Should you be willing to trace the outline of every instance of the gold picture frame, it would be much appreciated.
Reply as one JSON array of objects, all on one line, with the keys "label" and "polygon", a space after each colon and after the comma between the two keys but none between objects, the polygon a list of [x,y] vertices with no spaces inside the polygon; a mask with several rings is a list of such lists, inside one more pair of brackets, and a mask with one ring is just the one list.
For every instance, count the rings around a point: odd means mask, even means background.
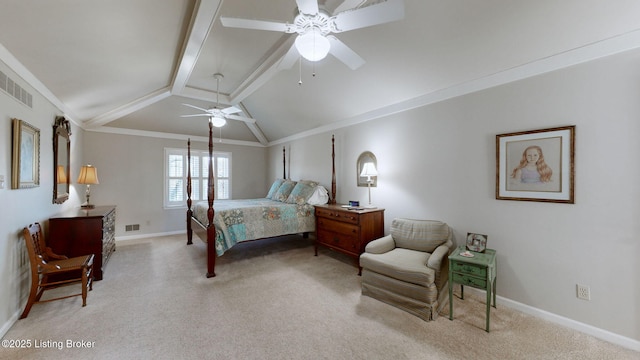
[{"label": "gold picture frame", "polygon": [[12,123],[12,189],[17,189],[38,187],[40,183],[39,164],[40,166],[40,130],[37,128],[19,119],[13,118]]},{"label": "gold picture frame", "polygon": [[560,127],[518,132],[496,135],[496,199],[564,203],[572,204],[576,201],[574,197],[575,151],[575,126]]}]

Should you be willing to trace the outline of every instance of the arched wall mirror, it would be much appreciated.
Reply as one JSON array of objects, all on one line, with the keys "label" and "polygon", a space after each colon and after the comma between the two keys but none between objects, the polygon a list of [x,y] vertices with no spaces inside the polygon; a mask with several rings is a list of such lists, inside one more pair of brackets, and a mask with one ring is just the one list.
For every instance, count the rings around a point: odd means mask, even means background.
[{"label": "arched wall mirror", "polygon": [[[357,172],[356,176],[357,180],[357,186],[362,187],[366,187],[369,185],[367,181],[369,177],[365,176],[361,176],[366,163],[373,163],[374,169],[377,169],[378,163],[377,165],[377,160],[374,154],[369,151],[365,151],[358,157],[357,164]],[[377,187],[377,176],[371,176],[371,187]]]},{"label": "arched wall mirror", "polygon": [[53,128],[53,151],[54,157],[53,166],[53,204],[61,204],[69,198],[70,184],[70,134],[71,136],[70,122],[62,116],[57,116]]}]

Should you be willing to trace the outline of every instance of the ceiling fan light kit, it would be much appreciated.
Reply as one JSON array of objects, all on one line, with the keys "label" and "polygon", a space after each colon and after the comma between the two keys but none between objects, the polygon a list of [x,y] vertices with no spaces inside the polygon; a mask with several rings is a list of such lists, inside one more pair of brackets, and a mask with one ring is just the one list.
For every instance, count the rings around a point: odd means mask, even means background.
[{"label": "ceiling fan light kit", "polygon": [[298,35],[291,49],[283,58],[281,68],[290,68],[296,60],[290,54],[294,47],[298,54],[309,61],[318,61],[323,59],[330,53],[349,67],[354,70],[363,65],[364,61],[360,56],[331,34],[362,28],[394,21],[404,18],[404,5],[403,0],[386,0],[362,7],[363,1],[346,0],[336,8],[335,14],[331,15],[319,8],[317,0],[296,0],[299,13],[294,19],[293,24],[259,20],[224,17],[220,18],[223,26],[230,27],[258,30],[279,31]]},{"label": "ceiling fan light kit", "polygon": [[219,117],[214,116],[210,117],[210,121],[214,127],[223,127],[225,124],[226,126],[226,121],[223,117]]},{"label": "ceiling fan light kit", "polygon": [[320,30],[313,28],[298,36],[295,41],[296,48],[301,56],[309,61],[315,62],[324,59],[330,51],[330,42],[326,37],[322,35]]}]

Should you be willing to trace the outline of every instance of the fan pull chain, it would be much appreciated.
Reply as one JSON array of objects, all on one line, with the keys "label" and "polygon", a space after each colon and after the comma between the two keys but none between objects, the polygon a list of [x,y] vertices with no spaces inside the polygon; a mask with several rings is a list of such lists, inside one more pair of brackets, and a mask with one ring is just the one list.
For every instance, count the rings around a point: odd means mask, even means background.
[{"label": "fan pull chain", "polygon": [[302,57],[299,57],[299,80],[298,85],[301,86],[302,84]]}]

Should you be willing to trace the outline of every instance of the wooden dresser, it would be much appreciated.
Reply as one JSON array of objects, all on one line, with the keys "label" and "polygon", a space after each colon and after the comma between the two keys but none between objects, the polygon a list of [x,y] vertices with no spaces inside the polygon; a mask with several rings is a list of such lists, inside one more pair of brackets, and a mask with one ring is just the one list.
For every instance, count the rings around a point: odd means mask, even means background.
[{"label": "wooden dresser", "polygon": [[366,246],[369,242],[384,236],[384,209],[379,208],[359,210],[350,210],[339,205],[315,205],[316,229],[315,254],[317,257],[318,246],[322,245],[355,258],[357,264],[359,265],[359,256],[363,253]]},{"label": "wooden dresser", "polygon": [[97,206],[92,209],[75,209],[49,218],[49,234],[47,238],[47,244],[55,253],[72,257],[90,254],[94,254],[94,272],[95,280],[101,280],[105,268],[110,256],[115,250],[115,206]]}]

